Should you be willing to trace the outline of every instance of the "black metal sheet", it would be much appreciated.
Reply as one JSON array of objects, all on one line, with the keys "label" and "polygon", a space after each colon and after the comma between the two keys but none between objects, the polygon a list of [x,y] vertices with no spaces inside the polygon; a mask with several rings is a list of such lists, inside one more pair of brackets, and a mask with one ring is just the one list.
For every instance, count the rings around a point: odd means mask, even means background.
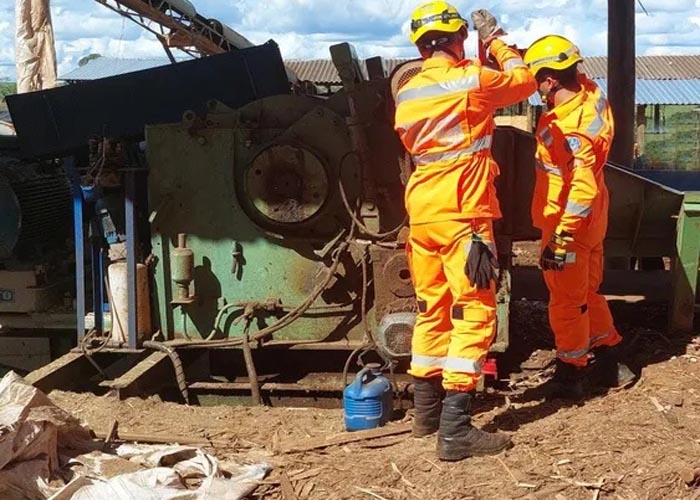
[{"label": "black metal sheet", "polygon": [[117,76],[41,91],[8,96],[7,101],[23,154],[29,157],[59,156],[68,154],[85,145],[91,136],[100,135],[115,137],[137,137],[143,134],[144,126],[148,124],[173,122],[179,120],[185,110],[204,111],[207,101],[215,99],[234,109],[257,99],[273,95],[290,93],[290,87],[279,48],[273,40],[265,44],[222,54]]}]

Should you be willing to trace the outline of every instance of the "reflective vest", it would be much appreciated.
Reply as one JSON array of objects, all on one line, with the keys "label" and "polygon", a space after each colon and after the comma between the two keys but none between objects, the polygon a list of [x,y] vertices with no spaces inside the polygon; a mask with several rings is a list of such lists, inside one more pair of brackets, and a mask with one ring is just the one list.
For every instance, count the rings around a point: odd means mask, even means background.
[{"label": "reflective vest", "polygon": [[604,178],[604,170],[614,133],[614,123],[611,109],[599,87],[584,75],[578,75],[582,89],[568,101],[560,104],[542,115],[537,128],[536,177],[532,206],[532,216],[534,225],[542,230],[574,234],[581,229],[589,228],[605,230],[607,223],[608,193]]},{"label": "reflective vest", "polygon": [[406,186],[405,201],[411,224],[471,218],[497,218],[501,214],[493,183],[500,170],[491,156],[490,151],[495,126],[493,116],[494,110],[520,102],[536,91],[536,82],[517,51],[496,39],[489,48],[503,71],[492,70],[472,60],[456,62],[447,58],[433,57],[424,61],[421,72],[412,78],[399,90],[396,99],[395,128],[407,151],[411,154],[415,168]]}]

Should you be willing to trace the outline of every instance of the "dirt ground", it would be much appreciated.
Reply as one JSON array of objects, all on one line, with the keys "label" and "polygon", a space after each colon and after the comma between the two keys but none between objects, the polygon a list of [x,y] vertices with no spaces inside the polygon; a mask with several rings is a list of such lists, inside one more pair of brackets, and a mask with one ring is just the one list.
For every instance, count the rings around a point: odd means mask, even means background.
[{"label": "dirt ground", "polygon": [[[259,486],[252,498],[281,499],[442,499],[651,499],[700,498],[700,488],[692,478],[693,468],[700,466],[700,339],[663,335],[664,307],[611,304],[635,367],[643,375],[633,388],[601,394],[591,394],[578,406],[528,399],[525,391],[546,379],[551,369],[544,366],[551,357],[551,341],[546,326],[546,304],[524,301],[513,306],[512,332],[518,340],[498,363],[509,370],[477,400],[475,423],[490,430],[498,429],[512,434],[515,447],[498,457],[475,458],[456,463],[439,462],[435,456],[435,437],[417,439],[405,434],[295,454],[279,453],[280,449],[319,437],[330,437],[343,432],[342,410],[232,406],[190,407],[153,399],[130,399],[120,402],[112,398],[55,391],[49,395],[60,406],[82,419],[95,430],[105,431],[112,419],[118,419],[121,432],[162,433],[209,438],[219,459],[250,463],[263,460],[275,467],[264,483]],[[283,494],[280,482],[287,475],[295,491]]]}]

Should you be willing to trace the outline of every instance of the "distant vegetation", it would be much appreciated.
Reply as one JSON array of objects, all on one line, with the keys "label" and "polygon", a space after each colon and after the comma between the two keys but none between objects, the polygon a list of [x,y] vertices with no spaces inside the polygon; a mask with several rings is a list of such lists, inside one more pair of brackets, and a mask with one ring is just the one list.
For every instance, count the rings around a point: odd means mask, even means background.
[{"label": "distant vegetation", "polygon": [[0,82],[0,107],[4,107],[4,99],[6,95],[12,94],[16,93],[16,83]]},{"label": "distant vegetation", "polygon": [[641,158],[638,166],[644,168],[652,168],[686,170],[700,170],[700,129],[700,111],[694,111],[698,106],[662,106],[661,111],[662,118],[660,131],[656,134],[654,130],[653,118],[650,117],[651,111],[649,106],[647,110],[647,127],[645,156]]}]

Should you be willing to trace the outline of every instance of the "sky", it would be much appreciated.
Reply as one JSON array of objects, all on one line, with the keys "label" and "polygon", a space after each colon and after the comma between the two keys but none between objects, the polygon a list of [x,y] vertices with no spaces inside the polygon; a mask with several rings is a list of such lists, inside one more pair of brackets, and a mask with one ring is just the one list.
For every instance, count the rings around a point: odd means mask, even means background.
[{"label": "sky", "polygon": [[[408,40],[410,12],[421,2],[413,0],[191,0],[200,14],[210,18],[217,18],[255,43],[263,43],[271,39],[276,41],[285,59],[329,58],[329,46],[344,41],[352,43],[361,59],[378,55],[386,57],[414,57],[418,54]],[[51,0],[52,19],[55,33],[59,76],[77,67],[80,58],[91,53],[120,58],[164,58],[163,49],[151,34],[93,0]],[[577,43],[585,56],[605,55],[607,48],[607,0],[516,0],[471,2],[456,0],[454,4],[465,18],[476,8],[486,8],[495,14],[508,34],[506,41],[524,47],[539,37],[549,33],[562,34]],[[673,54],[700,54],[700,0],[641,0],[646,12],[636,3],[636,49],[638,55]],[[14,80],[14,0],[0,0],[0,79]],[[476,35],[472,30],[467,45],[468,54],[474,55]]]}]

